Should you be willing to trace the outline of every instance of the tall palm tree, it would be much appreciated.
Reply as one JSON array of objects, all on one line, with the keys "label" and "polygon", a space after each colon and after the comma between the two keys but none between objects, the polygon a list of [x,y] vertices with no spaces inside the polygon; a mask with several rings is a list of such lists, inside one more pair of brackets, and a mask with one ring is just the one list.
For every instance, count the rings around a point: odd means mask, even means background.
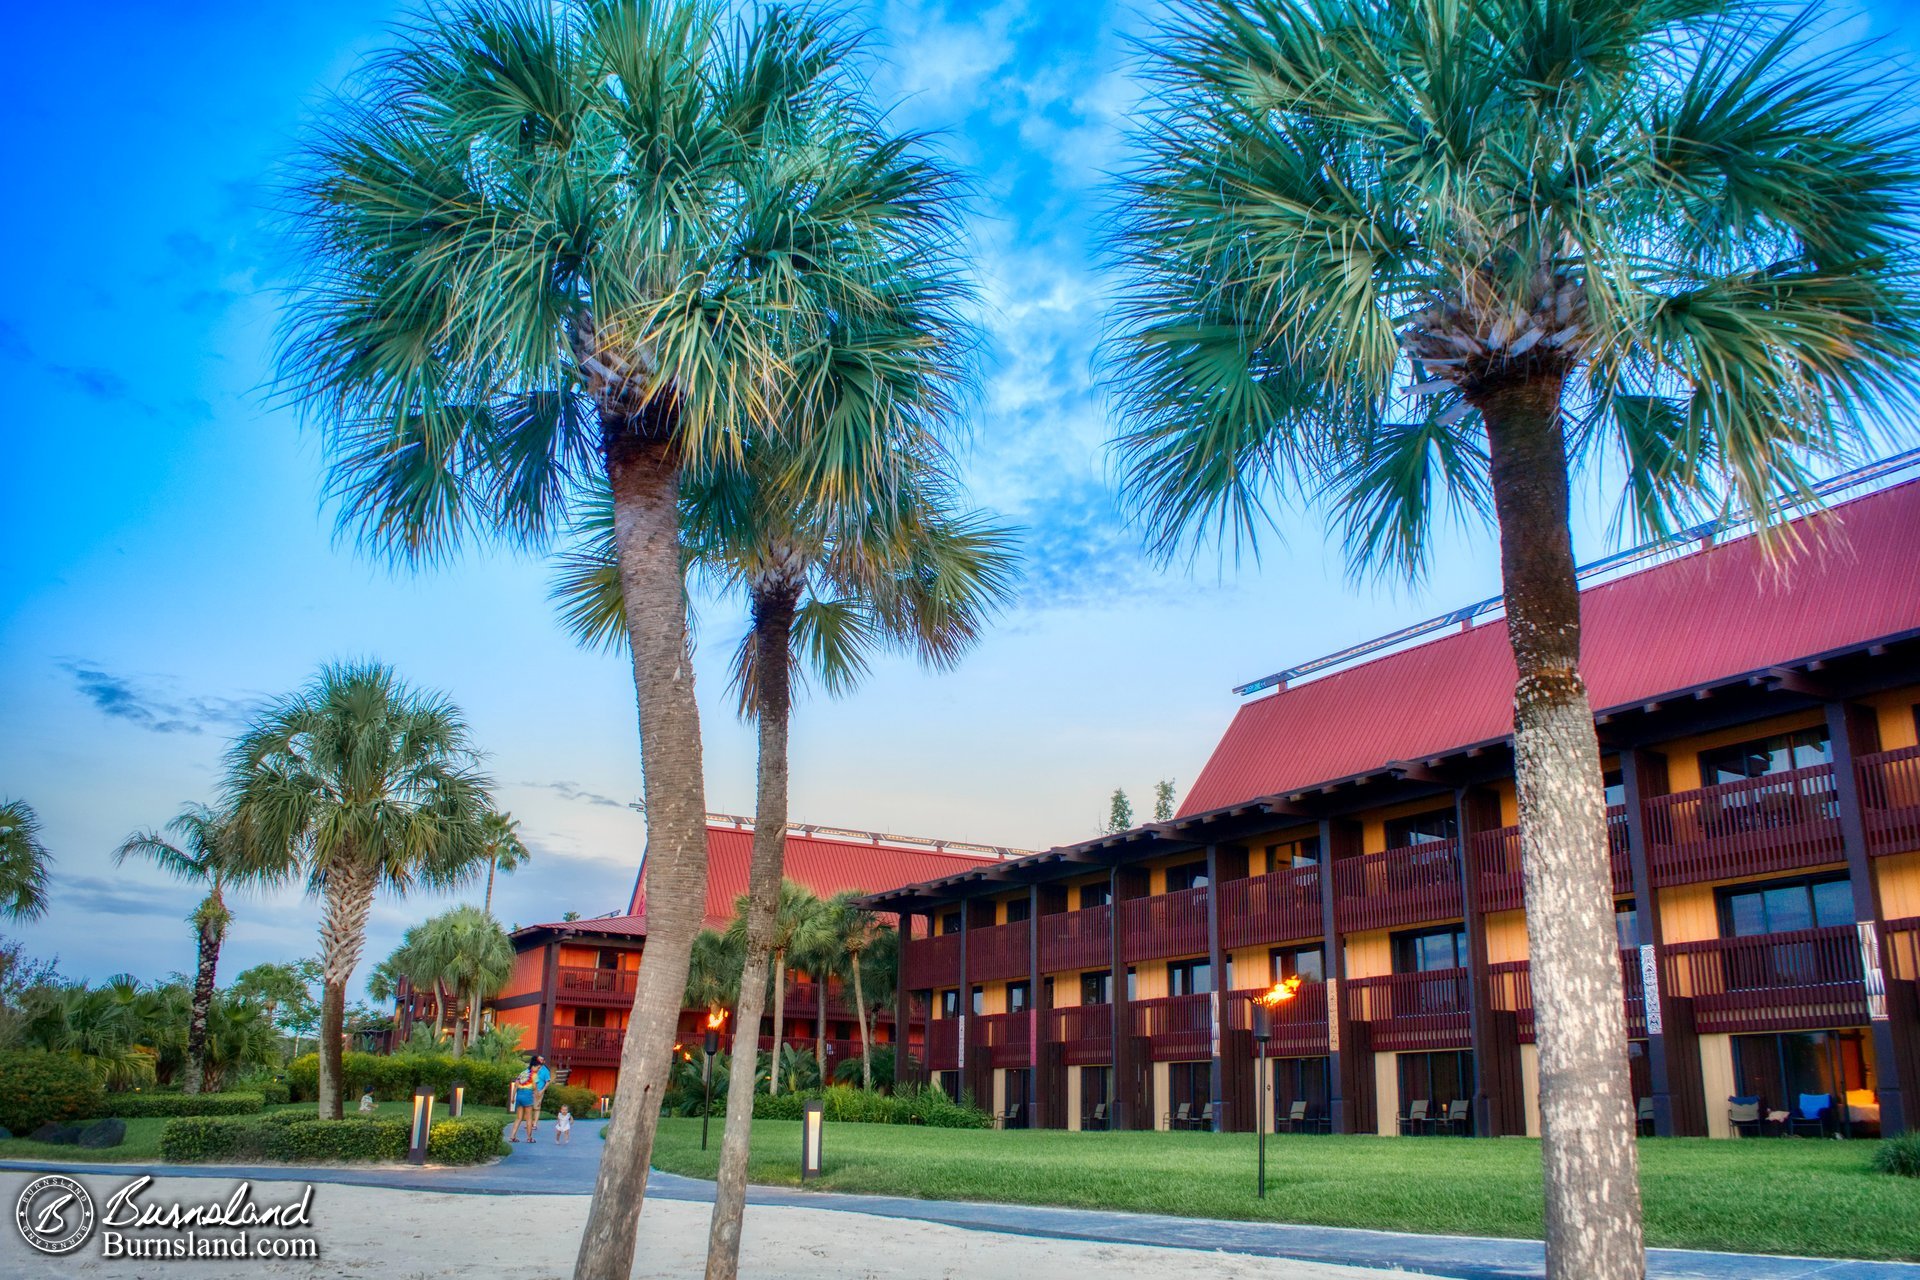
[{"label": "tall palm tree", "polygon": [[[433,949],[447,954],[446,981],[453,991],[456,1014],[453,1049],[455,1057],[463,1055],[479,1028],[483,1000],[501,991],[512,975],[514,948],[505,931],[490,914],[470,906],[458,906],[427,922],[426,930],[436,938]],[[464,1024],[456,1015],[464,995],[466,1014]]]},{"label": "tall palm tree", "polygon": [[948,179],[916,143],[880,136],[847,37],[827,20],[772,5],[737,16],[718,0],[464,0],[427,14],[363,75],[305,148],[297,204],[311,254],[284,343],[283,383],[326,431],[345,519],[378,548],[410,559],[433,559],[477,529],[532,543],[565,518],[585,476],[602,474],[613,498],[620,579],[639,716],[648,833],[649,939],[622,1061],[623,1087],[576,1266],[581,1280],[611,1280],[628,1272],[690,949],[700,924],[706,877],[705,796],[679,550],[678,492],[683,468],[735,453],[748,429],[787,417],[774,376],[829,325],[888,302],[888,265],[904,247],[948,239],[936,193]]},{"label": "tall palm tree", "polygon": [[[780,1051],[783,1044],[786,976],[789,970],[789,955],[819,909],[819,897],[798,882],[783,878],[779,885],[767,968],[763,977],[754,981],[743,965],[736,1019],[733,1072],[741,1069],[742,1029],[746,1031],[752,1051],[756,1053],[761,1011],[765,1008],[766,988],[771,986],[773,1049],[768,1081],[770,1095],[779,1093]],[[746,954],[754,905],[750,894],[739,896],[725,933],[729,945]],[[751,998],[750,980],[760,989],[758,1002]],[[745,1106],[751,1109],[752,1088],[747,1089]],[[735,1104],[730,1092],[728,1102],[730,1110]]]},{"label": "tall palm tree", "polygon": [[[737,938],[723,931],[706,928],[696,939],[692,950],[683,1007],[730,1011],[738,1002],[742,967],[742,953]],[[757,1026],[748,1033],[757,1039]]]},{"label": "tall palm tree", "polygon": [[446,931],[431,929],[432,920],[409,928],[388,960],[415,992],[432,991],[434,998],[434,1043],[439,1046],[444,1038],[447,1015],[450,1004],[449,981],[456,962]]},{"label": "tall palm tree", "polygon": [[206,894],[189,917],[197,938],[198,956],[185,1049],[184,1092],[201,1093],[206,1075],[207,1018],[216,990],[216,973],[220,950],[232,917],[223,893],[232,879],[246,871],[234,854],[230,814],[217,812],[203,804],[189,804],[167,826],[173,841],[154,829],[134,833],[114,853],[116,866],[135,856],[147,859],[175,878],[206,886]]},{"label": "tall palm tree", "polygon": [[518,821],[509,813],[494,813],[488,815],[486,822],[486,841],[488,848],[488,865],[483,910],[490,915],[495,877],[498,872],[512,872],[530,863],[532,853],[520,838]]},{"label": "tall palm tree", "polygon": [[1597,738],[1580,669],[1579,599],[1569,530],[1570,466],[1608,459],[1626,472],[1625,514],[1654,533],[1699,510],[1733,508],[1765,519],[1773,499],[1808,502],[1811,470],[1851,452],[1879,408],[1902,400],[1920,344],[1913,233],[1920,155],[1896,99],[1908,77],[1863,84],[1860,58],[1802,51],[1809,18],[1752,1],[1626,0],[1207,0],[1163,29],[1150,62],[1158,106],[1126,186],[1118,246],[1128,269],[1111,354],[1127,425],[1117,443],[1132,495],[1164,551],[1197,529],[1252,536],[1273,491],[1324,489],[1339,509],[1356,563],[1417,572],[1441,503],[1491,512],[1499,530],[1507,630],[1516,666],[1514,745],[1540,1056],[1549,1275],[1613,1279],[1644,1271]]},{"label": "tall palm tree", "polygon": [[326,666],[304,691],[278,701],[239,737],[228,758],[238,855],[253,875],[302,879],[324,905],[319,941],[322,983],[318,1109],[321,1117],[341,1117],[341,1054],[346,990],[364,947],[366,922],[377,892],[454,886],[477,874],[486,857],[483,821],[493,807],[464,720],[445,697],[407,687],[389,668],[374,663]]},{"label": "tall palm tree", "polygon": [[823,912],[829,943],[827,952],[831,962],[830,972],[851,986],[857,1017],[861,1047],[862,1088],[871,1090],[872,1082],[869,1013],[872,1006],[866,982],[872,966],[870,958],[892,931],[874,912],[858,906],[856,900],[865,895],[860,890],[841,890],[826,901]]},{"label": "tall palm tree", "polygon": [[841,936],[830,899],[817,901],[794,936],[788,960],[794,968],[808,976],[815,988],[815,1010],[814,1058],[818,1078],[823,1082],[831,1078],[826,1061],[826,1051],[830,979],[840,970],[842,955],[840,950]]},{"label": "tall palm tree", "polygon": [[0,914],[16,920],[34,919],[44,914],[47,908],[50,855],[39,837],[40,825],[36,812],[25,801],[11,800],[0,804]]}]

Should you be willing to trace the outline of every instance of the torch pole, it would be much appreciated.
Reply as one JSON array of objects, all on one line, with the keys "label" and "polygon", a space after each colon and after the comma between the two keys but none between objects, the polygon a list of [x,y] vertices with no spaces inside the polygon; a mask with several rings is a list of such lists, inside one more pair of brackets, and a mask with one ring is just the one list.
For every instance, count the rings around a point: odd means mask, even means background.
[{"label": "torch pole", "polygon": [[1267,1085],[1267,1073],[1265,1069],[1266,1053],[1266,1042],[1263,1038],[1259,1043],[1259,1053],[1257,1059],[1256,1102],[1256,1113],[1258,1136],[1258,1198],[1264,1199],[1265,1189],[1265,1139],[1266,1135],[1265,1096]]},{"label": "torch pole", "polygon": [[703,1074],[705,1097],[702,1116],[702,1134],[701,1149],[705,1152],[708,1148],[708,1134],[711,1110],[712,1092],[711,1074],[713,1059],[712,1052],[705,1054],[705,1064]]}]

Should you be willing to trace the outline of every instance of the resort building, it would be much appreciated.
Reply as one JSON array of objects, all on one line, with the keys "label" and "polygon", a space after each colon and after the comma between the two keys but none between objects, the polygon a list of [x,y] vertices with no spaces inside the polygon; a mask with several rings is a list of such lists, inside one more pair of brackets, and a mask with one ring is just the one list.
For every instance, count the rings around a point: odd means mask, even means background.
[{"label": "resort building", "polygon": [[[569,1083],[605,1094],[615,1091],[621,1050],[647,937],[644,865],[627,910],[593,918],[535,924],[511,933],[517,956],[510,983],[488,1003],[494,1024],[523,1026],[522,1047],[543,1053]],[[848,889],[869,892],[991,865],[1016,852],[956,843],[816,827],[795,827],[788,830],[784,875],[823,897]],[[856,1013],[837,979],[822,987],[805,973],[789,973],[783,1011],[785,1024],[776,1034],[770,1004],[759,1033],[761,1050],[780,1042],[812,1049],[824,1025],[829,1068],[860,1053]],[[736,899],[746,892],[752,839],[751,819],[710,815],[706,925],[723,929],[733,917]],[[433,994],[403,993],[398,1037],[405,1039],[412,1021],[434,1019]],[[682,1032],[689,1047],[700,1042],[707,1010],[689,1008],[682,1015]],[[891,1044],[895,1037],[892,1013],[883,1010],[869,1025],[876,1044]],[[732,1027],[723,1036],[724,1051],[731,1052]]]},{"label": "resort building", "polygon": [[[1008,1125],[1253,1128],[1258,1084],[1252,998],[1285,978],[1301,981],[1272,1017],[1264,1115],[1343,1133],[1538,1133],[1538,1078],[1511,747],[1513,666],[1497,600],[1246,686],[1249,693],[1173,821],[943,875],[869,899],[907,924],[895,1024],[925,1050],[911,1069],[994,1110]],[[1798,552],[1777,565],[1754,536],[1715,530],[1615,557],[1583,574],[1584,665],[1603,755],[1612,881],[1623,979],[1622,1056],[1647,1133],[1696,1135],[1760,1132],[1892,1133],[1913,1125],[1920,1098],[1920,480],[1857,495],[1785,527]],[[1885,483],[1886,467],[1847,481]]]}]

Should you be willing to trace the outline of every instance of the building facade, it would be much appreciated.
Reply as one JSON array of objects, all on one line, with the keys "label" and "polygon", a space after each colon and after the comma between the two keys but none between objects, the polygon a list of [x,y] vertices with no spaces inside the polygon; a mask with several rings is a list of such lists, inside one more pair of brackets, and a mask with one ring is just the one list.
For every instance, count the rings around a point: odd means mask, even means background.
[{"label": "building facade", "polygon": [[[1510,735],[1514,673],[1503,623],[1461,614],[1445,635],[1301,681],[1294,671],[1242,706],[1174,820],[914,884],[870,899],[906,922],[896,1022],[922,1050],[912,1070],[1025,1126],[1253,1128],[1256,1112],[1349,1133],[1538,1133],[1538,1075]],[[1623,983],[1622,1061],[1649,1133],[1723,1136],[1783,1111],[1805,1131],[1889,1135],[1916,1124],[1920,1088],[1920,481],[1883,488],[1786,527],[1801,549],[1782,566],[1749,534],[1583,588],[1583,653],[1605,768],[1608,843]],[[1279,980],[1299,978],[1295,997],[1277,1008],[1263,1066],[1256,1063],[1252,999]]]}]

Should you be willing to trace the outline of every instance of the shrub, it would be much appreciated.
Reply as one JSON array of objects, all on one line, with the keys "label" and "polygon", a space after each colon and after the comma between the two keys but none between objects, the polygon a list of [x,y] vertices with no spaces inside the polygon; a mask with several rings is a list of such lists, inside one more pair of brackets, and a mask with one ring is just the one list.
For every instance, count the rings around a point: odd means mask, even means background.
[{"label": "shrub", "polygon": [[[160,1143],[163,1160],[175,1163],[265,1160],[293,1163],[390,1162],[405,1158],[409,1126],[403,1119],[356,1117],[334,1121],[289,1112],[257,1117],[185,1117],[167,1122]],[[437,1120],[429,1137],[429,1159],[440,1164],[476,1164],[501,1153],[500,1133],[490,1121]]]},{"label": "shrub", "polygon": [[42,1051],[0,1052],[0,1125],[15,1133],[27,1133],[46,1123],[61,1123],[102,1114],[103,1092],[89,1066],[75,1059]]},{"label": "shrub", "polygon": [[1873,1167],[1883,1173],[1920,1179],[1920,1131],[1910,1131],[1880,1143],[1873,1156]]},{"label": "shrub", "polygon": [[261,1112],[266,1102],[263,1094],[255,1092],[227,1092],[199,1094],[137,1092],[107,1095],[101,1114],[124,1118],[248,1115]]},{"label": "shrub", "polygon": [[476,1164],[507,1153],[499,1126],[489,1121],[467,1120],[448,1120],[433,1124],[429,1140],[429,1160],[442,1164]]},{"label": "shrub", "polygon": [[[344,1053],[343,1058],[343,1097],[347,1108],[370,1087],[377,1100],[394,1101],[409,1099],[417,1086],[427,1085],[440,1097],[449,1097],[454,1080],[465,1080],[468,1100],[489,1105],[506,1105],[509,1082],[525,1067],[523,1062],[502,1062],[440,1055]],[[311,1101],[317,1098],[318,1054],[307,1054],[289,1063],[286,1076],[294,1101]]]},{"label": "shrub", "polygon": [[598,1105],[598,1095],[589,1089],[577,1086],[551,1085],[542,1096],[542,1115],[555,1115],[561,1105],[568,1105],[576,1117],[587,1116]]},{"label": "shrub", "polygon": [[263,1098],[263,1103],[268,1106],[282,1106],[292,1101],[290,1086],[283,1081],[274,1080],[262,1082],[256,1086]]},{"label": "shrub", "polygon": [[813,1094],[755,1095],[754,1118],[800,1120],[809,1096],[822,1099],[824,1116],[829,1121],[886,1124],[917,1124],[946,1128],[988,1128],[992,1118],[975,1107],[952,1101],[932,1087],[904,1087],[892,1096],[845,1086],[835,1086]]}]

